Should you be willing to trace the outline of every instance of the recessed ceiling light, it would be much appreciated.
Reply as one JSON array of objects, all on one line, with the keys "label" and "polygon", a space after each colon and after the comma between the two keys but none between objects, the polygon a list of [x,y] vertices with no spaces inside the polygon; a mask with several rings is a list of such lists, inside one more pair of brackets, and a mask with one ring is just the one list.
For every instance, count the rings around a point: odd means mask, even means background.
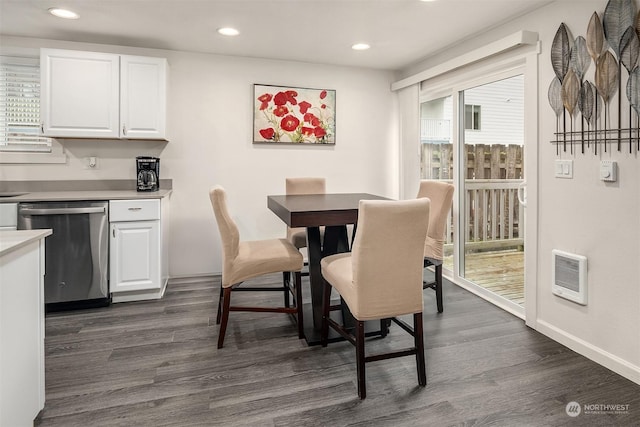
[{"label": "recessed ceiling light", "polygon": [[369,45],[365,43],[357,43],[353,45],[352,44],[352,49],[355,50],[366,50],[370,48],[370,45]]},{"label": "recessed ceiling light", "polygon": [[52,8],[48,9],[49,13],[57,17],[63,18],[66,19],[78,19],[79,15],[76,13],[72,11],[66,9],[56,8]]},{"label": "recessed ceiling light", "polygon": [[239,35],[239,31],[237,29],[229,27],[225,27],[223,28],[219,28],[217,31],[219,34],[227,36],[234,36]]}]

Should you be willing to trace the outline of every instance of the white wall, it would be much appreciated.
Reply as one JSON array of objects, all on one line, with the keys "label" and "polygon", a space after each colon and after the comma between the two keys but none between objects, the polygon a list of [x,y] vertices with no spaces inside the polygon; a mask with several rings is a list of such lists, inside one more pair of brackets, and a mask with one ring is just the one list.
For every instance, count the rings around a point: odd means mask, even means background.
[{"label": "white wall", "polygon": [[[170,143],[118,141],[63,141],[69,160],[63,165],[2,165],[0,176],[4,180],[77,179],[134,179],[134,156],[144,154],[159,155],[161,159],[161,178],[172,178],[174,191],[171,200],[170,273],[172,277],[221,272],[221,251],[218,234],[208,196],[209,187],[219,183],[228,190],[230,207],[244,240],[285,236],[285,226],[266,206],[267,194],[284,194],[284,181],[286,176],[326,176],[328,192],[369,192],[391,197],[398,196],[398,141],[396,100],[390,89],[391,73],[363,69],[257,59],[20,38],[5,37],[0,40],[3,46],[64,48],[167,57],[170,63],[168,120]],[[252,144],[253,83],[336,89],[336,146],[268,146]],[[98,170],[84,170],[81,159],[88,155],[98,156]]]},{"label": "white wall", "polygon": [[[537,329],[579,352],[640,383],[640,256],[640,153],[628,154],[628,145],[619,153],[614,145],[614,151],[579,154],[579,148],[572,156],[568,151],[557,157],[555,146],[549,143],[553,138],[556,124],[555,115],[547,100],[547,90],[554,75],[550,61],[550,47],[557,28],[564,21],[574,38],[585,33],[591,15],[595,10],[602,16],[607,1],[579,1],[556,2],[457,46],[438,56],[408,68],[398,75],[398,80],[521,30],[538,31],[541,42],[538,103],[539,130],[538,153],[538,235],[536,307],[537,317],[533,322]],[[553,295],[550,288],[551,272],[551,250],[555,248],[587,256],[588,260],[588,306],[581,306]],[[619,182],[606,184],[597,178],[600,159],[612,159],[619,163]],[[557,158],[574,159],[574,179],[566,180],[554,178],[554,163]],[[593,82],[594,66],[592,62],[587,78]],[[612,103],[612,111],[617,110],[617,97]],[[527,215],[536,215],[535,211],[528,210]],[[626,70],[622,81],[626,84]]]}]

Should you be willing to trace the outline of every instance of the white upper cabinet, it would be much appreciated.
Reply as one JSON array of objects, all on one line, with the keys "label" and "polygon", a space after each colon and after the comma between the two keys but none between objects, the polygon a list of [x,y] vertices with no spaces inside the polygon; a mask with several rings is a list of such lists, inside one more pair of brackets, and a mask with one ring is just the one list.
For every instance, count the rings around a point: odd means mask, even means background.
[{"label": "white upper cabinet", "polygon": [[165,139],[166,101],[167,61],[163,58],[132,56],[120,56],[120,75],[121,79],[120,92],[120,137],[130,139]]},{"label": "white upper cabinet", "polygon": [[166,134],[167,61],[163,58],[133,56],[53,49],[41,49],[41,106],[42,128],[44,136],[78,138],[166,139]]},{"label": "white upper cabinet", "polygon": [[43,134],[47,136],[76,137],[119,138],[119,56],[110,54],[48,49],[42,49],[40,62],[41,72],[41,114]]}]

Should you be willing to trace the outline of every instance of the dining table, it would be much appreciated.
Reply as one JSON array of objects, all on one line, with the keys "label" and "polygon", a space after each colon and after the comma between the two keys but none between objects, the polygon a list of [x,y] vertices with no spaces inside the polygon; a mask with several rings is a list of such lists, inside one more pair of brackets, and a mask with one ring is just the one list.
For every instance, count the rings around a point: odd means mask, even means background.
[{"label": "dining table", "polygon": [[[310,345],[320,344],[320,335],[322,323],[322,305],[323,283],[320,263],[322,258],[331,255],[350,251],[349,238],[346,225],[354,225],[353,233],[355,237],[359,203],[362,200],[392,200],[385,197],[366,193],[329,193],[325,194],[289,195],[267,195],[267,207],[289,227],[305,227],[307,234],[307,252],[310,294],[311,299],[310,308],[311,317],[305,314],[304,319],[304,329],[306,342]],[[367,335],[386,335],[386,327],[384,322],[377,323],[373,324],[367,324],[365,330]],[[346,324],[352,323],[353,319],[346,304],[342,303],[342,319]],[[330,336],[330,341],[341,339],[335,336]],[[324,233],[320,233],[320,227],[324,227]]]}]

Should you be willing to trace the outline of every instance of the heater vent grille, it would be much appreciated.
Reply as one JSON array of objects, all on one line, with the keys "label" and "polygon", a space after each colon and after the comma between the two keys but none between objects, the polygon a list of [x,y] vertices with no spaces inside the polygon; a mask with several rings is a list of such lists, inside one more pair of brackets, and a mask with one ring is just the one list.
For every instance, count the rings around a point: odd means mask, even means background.
[{"label": "heater vent grille", "polygon": [[583,256],[569,253],[558,250],[552,250],[552,291],[555,295],[583,305],[587,305],[587,290],[586,286],[587,282],[587,258]]}]

